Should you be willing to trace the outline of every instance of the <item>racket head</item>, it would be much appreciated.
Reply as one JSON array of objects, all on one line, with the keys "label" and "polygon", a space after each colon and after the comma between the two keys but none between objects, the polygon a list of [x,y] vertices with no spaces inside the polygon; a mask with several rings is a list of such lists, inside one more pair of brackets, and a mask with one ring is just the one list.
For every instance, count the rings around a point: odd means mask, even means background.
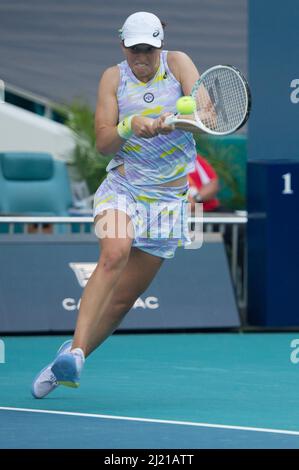
[{"label": "racket head", "polygon": [[192,90],[191,95],[196,101],[196,110],[193,117],[199,125],[201,129],[208,133],[215,135],[225,135],[233,133],[242,127],[248,119],[251,107],[251,95],[249,86],[245,78],[242,74],[236,67],[229,65],[217,65],[207,70],[194,85]]}]

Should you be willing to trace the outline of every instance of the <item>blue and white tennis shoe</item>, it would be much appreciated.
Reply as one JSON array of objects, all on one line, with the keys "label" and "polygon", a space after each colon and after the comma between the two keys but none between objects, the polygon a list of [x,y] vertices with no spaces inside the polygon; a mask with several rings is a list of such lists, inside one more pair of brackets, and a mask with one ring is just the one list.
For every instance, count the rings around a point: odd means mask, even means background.
[{"label": "blue and white tennis shoe", "polygon": [[56,378],[58,385],[63,385],[69,387],[75,388],[79,387],[80,382],[80,378],[81,372],[85,361],[84,352],[80,348],[76,348],[69,352],[58,355],[51,367],[52,372]]},{"label": "blue and white tennis shoe", "polygon": [[[71,352],[72,340],[68,340],[62,344],[57,353],[55,360],[49,364],[39,372],[32,383],[31,392],[34,398],[43,398],[58,387],[61,384],[74,387],[79,387],[80,374],[84,363],[84,355],[82,350],[77,348]],[[58,378],[52,370],[53,365],[57,370]],[[61,361],[61,356],[67,356],[66,361]],[[62,376],[61,371],[65,371],[63,377],[66,380],[61,380]],[[64,367],[63,364],[68,364],[68,367]],[[69,372],[69,374],[65,373]]]}]

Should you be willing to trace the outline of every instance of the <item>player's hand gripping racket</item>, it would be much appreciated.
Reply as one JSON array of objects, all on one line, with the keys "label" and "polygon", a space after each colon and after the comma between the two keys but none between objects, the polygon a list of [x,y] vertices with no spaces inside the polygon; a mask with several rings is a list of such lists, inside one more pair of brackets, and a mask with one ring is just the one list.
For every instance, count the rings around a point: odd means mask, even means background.
[{"label": "player's hand gripping racket", "polygon": [[226,135],[234,132],[244,125],[249,116],[251,101],[250,90],[247,82],[238,69],[229,65],[217,65],[204,72],[199,80],[194,84],[191,95],[195,102],[194,105],[195,109],[192,114],[175,114],[166,118],[165,123],[173,126],[177,129],[193,132],[203,131],[210,134],[217,135]]}]

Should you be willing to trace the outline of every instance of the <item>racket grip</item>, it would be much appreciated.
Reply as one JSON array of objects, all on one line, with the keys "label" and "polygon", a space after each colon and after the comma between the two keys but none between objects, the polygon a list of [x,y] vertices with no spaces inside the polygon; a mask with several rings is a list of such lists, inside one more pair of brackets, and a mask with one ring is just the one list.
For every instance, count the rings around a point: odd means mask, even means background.
[{"label": "racket grip", "polygon": [[172,125],[175,121],[175,116],[173,115],[169,116],[167,116],[164,122],[167,125]]}]

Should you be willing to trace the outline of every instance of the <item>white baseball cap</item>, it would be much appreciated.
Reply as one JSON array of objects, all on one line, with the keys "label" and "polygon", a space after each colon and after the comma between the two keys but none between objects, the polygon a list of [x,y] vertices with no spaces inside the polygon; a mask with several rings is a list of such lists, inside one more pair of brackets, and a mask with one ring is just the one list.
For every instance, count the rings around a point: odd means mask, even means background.
[{"label": "white baseball cap", "polygon": [[162,42],[164,38],[164,33],[162,25],[160,19],[155,15],[151,13],[145,12],[138,12],[129,16],[126,20],[123,26],[120,31],[121,38],[124,42],[125,47],[130,47],[139,44],[148,44],[154,47],[159,48],[162,46]]}]

